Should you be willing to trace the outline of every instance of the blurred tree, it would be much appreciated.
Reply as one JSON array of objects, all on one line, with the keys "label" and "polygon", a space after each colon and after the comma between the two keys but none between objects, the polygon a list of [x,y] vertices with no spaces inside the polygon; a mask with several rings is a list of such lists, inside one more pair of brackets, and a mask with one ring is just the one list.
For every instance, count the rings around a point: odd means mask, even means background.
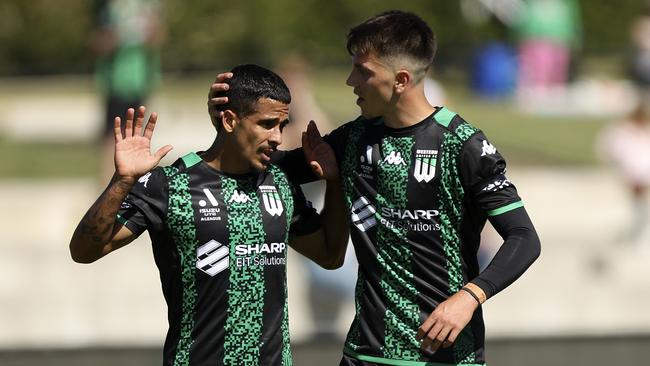
[{"label": "blurred tree", "polygon": [[87,35],[91,28],[90,2],[78,0],[60,0],[56,1],[40,0],[3,0],[0,4],[0,75],[30,74],[77,73],[87,73],[92,71],[92,58],[87,46]]},{"label": "blurred tree", "polygon": [[[506,37],[501,24],[493,21],[479,27],[472,26],[463,21],[457,1],[431,0],[403,0],[398,5],[392,0],[359,0],[355,1],[333,0],[326,2],[311,0],[249,0],[237,1],[211,0],[165,0],[168,41],[163,52],[163,63],[166,69],[179,71],[220,69],[237,63],[252,61],[269,65],[280,59],[284,53],[293,51],[307,55],[315,65],[335,64],[347,65],[348,59],[345,49],[345,35],[349,27],[379,12],[393,8],[414,11],[426,20],[438,34],[440,49],[438,64],[453,64],[467,60],[472,48],[487,41]],[[87,35],[91,28],[91,15],[90,2],[83,0],[1,0],[0,5],[0,76],[57,73],[89,73],[92,69],[92,56],[87,46]],[[627,49],[629,23],[644,5],[642,0],[590,0],[581,2],[585,38],[584,50],[590,54],[619,53]]]}]

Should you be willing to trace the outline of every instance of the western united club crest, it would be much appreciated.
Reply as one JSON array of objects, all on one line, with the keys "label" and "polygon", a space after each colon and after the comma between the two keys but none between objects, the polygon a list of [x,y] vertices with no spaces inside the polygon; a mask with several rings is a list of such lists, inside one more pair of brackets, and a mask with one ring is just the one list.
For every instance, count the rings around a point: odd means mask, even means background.
[{"label": "western united club crest", "polygon": [[430,182],[435,176],[435,171],[437,163],[438,150],[421,150],[416,150],[414,170],[413,177],[419,182]]},{"label": "western united club crest", "polygon": [[259,188],[261,193],[265,210],[272,216],[280,216],[283,212],[283,207],[281,199],[279,194],[274,186],[260,186]]}]

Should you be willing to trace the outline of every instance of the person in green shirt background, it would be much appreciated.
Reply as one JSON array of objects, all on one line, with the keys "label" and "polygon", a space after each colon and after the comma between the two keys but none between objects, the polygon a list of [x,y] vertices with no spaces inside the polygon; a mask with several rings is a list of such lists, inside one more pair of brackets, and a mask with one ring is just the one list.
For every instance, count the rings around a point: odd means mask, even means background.
[{"label": "person in green shirt background", "polygon": [[103,96],[104,110],[102,137],[104,146],[103,169],[105,177],[112,172],[113,119],[129,108],[135,109],[146,103],[147,98],[160,79],[160,60],[159,49],[164,37],[162,25],[162,4],[157,0],[95,0],[94,5],[95,30],[92,36],[91,44],[96,56],[96,80]]}]

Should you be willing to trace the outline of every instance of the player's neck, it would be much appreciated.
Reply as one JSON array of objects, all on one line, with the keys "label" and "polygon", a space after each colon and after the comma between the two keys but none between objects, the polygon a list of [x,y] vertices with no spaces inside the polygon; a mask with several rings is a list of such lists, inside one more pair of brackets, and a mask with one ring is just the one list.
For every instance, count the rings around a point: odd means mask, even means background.
[{"label": "player's neck", "polygon": [[202,158],[210,167],[228,174],[245,174],[250,173],[251,170],[250,165],[232,157],[237,156],[238,151],[234,151],[225,140],[220,139],[217,137],[210,148],[206,150],[202,157]]},{"label": "player's neck", "polygon": [[383,117],[385,125],[391,128],[403,128],[411,126],[420,122],[426,118],[434,112],[435,108],[429,104],[423,93],[413,93],[409,95],[403,95],[395,103],[394,107],[390,108],[386,114]]}]

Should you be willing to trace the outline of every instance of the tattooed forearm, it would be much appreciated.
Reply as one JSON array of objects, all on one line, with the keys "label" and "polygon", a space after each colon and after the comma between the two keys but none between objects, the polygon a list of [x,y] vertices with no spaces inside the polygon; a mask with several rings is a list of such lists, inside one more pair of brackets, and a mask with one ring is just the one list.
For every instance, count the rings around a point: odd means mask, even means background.
[{"label": "tattooed forearm", "polygon": [[97,253],[101,253],[103,246],[110,242],[115,227],[116,217],[122,202],[126,197],[132,186],[132,183],[114,179],[111,183],[86,213],[78,225],[73,235],[70,246],[73,256],[80,254]]}]

